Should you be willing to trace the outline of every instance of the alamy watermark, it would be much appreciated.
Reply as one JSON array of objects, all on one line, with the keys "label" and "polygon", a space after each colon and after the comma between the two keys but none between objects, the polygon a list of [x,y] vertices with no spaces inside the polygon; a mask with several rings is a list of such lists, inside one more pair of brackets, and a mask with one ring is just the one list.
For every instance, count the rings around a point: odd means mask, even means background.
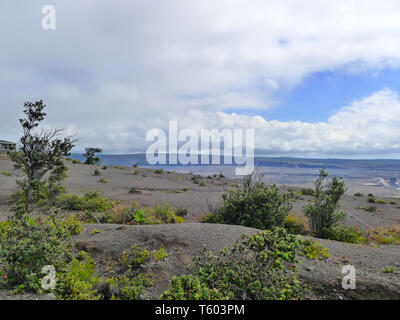
[{"label": "alamy watermark", "polygon": [[42,274],[47,274],[45,275],[47,276],[43,277],[41,285],[44,290],[54,290],[56,287],[56,271],[53,265],[46,265],[41,269]]},{"label": "alamy watermark", "polygon": [[172,165],[176,164],[187,165],[209,164],[218,165],[222,164],[229,165],[236,165],[235,172],[236,175],[248,175],[254,172],[254,129],[199,129],[200,137],[197,130],[188,128],[183,129],[178,131],[178,121],[169,121],[168,134],[162,129],[155,128],[148,131],[146,137],[146,142],[153,142],[148,148],[146,154],[147,162],[152,165],[158,164],[163,165],[169,164]]},{"label": "alamy watermark", "polygon": [[356,270],[354,266],[352,265],[344,265],[342,269],[342,274],[346,274],[345,275],[342,280],[342,288],[345,290],[351,289],[354,290],[356,289]]},{"label": "alamy watermark", "polygon": [[54,6],[52,5],[46,5],[44,6],[43,6],[41,11],[42,15],[41,25],[44,30],[55,30],[56,28],[56,10]]}]

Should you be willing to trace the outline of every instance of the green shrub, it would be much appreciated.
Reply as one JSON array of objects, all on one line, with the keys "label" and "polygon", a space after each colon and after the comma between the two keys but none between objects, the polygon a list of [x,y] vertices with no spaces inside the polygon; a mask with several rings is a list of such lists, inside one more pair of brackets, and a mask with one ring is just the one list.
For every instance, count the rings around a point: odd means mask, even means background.
[{"label": "green shrub", "polygon": [[[65,188],[57,183],[46,182],[42,182],[34,186],[36,187],[32,189],[30,203],[38,206],[39,207],[51,207],[57,205],[57,200],[59,196],[65,193]],[[16,204],[21,204],[26,205],[27,198],[24,191],[24,187],[20,185],[26,183],[23,181],[19,181],[18,183],[21,189],[11,195],[12,200]]]},{"label": "green shrub", "polygon": [[393,224],[395,225],[376,227],[372,229],[368,230],[367,229],[366,235],[368,242],[370,242],[387,245],[400,245],[400,225],[397,225]]},{"label": "green shrub", "polygon": [[99,282],[99,276],[95,274],[95,263],[91,257],[85,252],[81,251],[76,258],[75,258],[61,270],[63,271],[58,274],[56,288],[56,295],[58,300],[99,300],[100,296],[94,286]]},{"label": "green shrub", "polygon": [[362,231],[355,227],[340,226],[336,226],[328,230],[327,237],[327,239],[343,242],[350,243],[364,244],[366,242],[366,238],[363,233]]},{"label": "green shrub", "polygon": [[33,291],[41,293],[43,291],[41,285],[41,280],[44,276],[41,272],[42,268],[47,265],[52,265],[57,271],[71,259],[71,254],[69,249],[71,248],[70,229],[68,222],[61,223],[56,219],[54,215],[42,221],[37,222],[33,218],[23,215],[19,218],[14,217],[9,218],[8,222],[2,224],[2,236],[0,239],[0,286],[7,289],[12,289],[16,292]]},{"label": "green shrub", "polygon": [[154,209],[150,207],[139,209],[137,203],[134,202],[131,207],[117,206],[103,212],[99,216],[99,222],[103,223],[122,224],[144,225],[148,224],[177,223],[183,223],[183,218],[176,215],[174,210],[171,206],[167,204],[162,206],[158,206]]},{"label": "green shrub", "polygon": [[100,183],[109,183],[109,180],[105,178],[102,178],[97,181]]},{"label": "green shrub", "polygon": [[63,194],[58,197],[57,202],[59,206],[63,209],[68,210],[82,211],[97,212],[102,212],[110,208],[115,205],[115,202],[111,201],[107,198],[101,196],[101,194],[97,191],[86,191],[82,197],[75,194]]},{"label": "green shrub", "polygon": [[90,235],[94,235],[102,232],[103,230],[95,228],[94,228],[90,231]]},{"label": "green shrub", "polygon": [[376,203],[381,204],[386,204],[386,201],[384,200],[376,200]]},{"label": "green shrub", "polygon": [[154,172],[157,174],[162,174],[163,173],[163,169],[156,169]]},{"label": "green shrub", "polygon": [[285,227],[289,234],[299,234],[303,235],[308,234],[309,230],[309,226],[307,222],[303,217],[296,215],[288,215],[285,219]]},{"label": "green shrub", "polygon": [[314,196],[315,192],[312,188],[304,188],[302,189],[301,190],[301,194],[303,195]]},{"label": "green shrub", "polygon": [[382,272],[384,273],[388,273],[397,274],[395,267],[391,266],[387,267],[382,268]]},{"label": "green shrub", "polygon": [[286,217],[291,209],[292,206],[286,195],[280,193],[276,185],[268,186],[263,182],[252,182],[252,176],[248,176],[243,180],[243,189],[233,188],[223,195],[223,206],[217,210],[217,212],[204,217],[202,221],[212,223],[223,223],[241,225],[261,229],[269,229],[278,226],[284,226]]},{"label": "green shrub", "polygon": [[375,212],[377,211],[377,207],[375,206],[369,206],[367,207],[358,207],[358,209],[364,210],[370,212]]},{"label": "green shrub", "polygon": [[368,200],[366,200],[370,203],[376,203],[376,200],[372,197],[368,197]]},{"label": "green shrub", "polygon": [[178,209],[177,207],[175,214],[180,217],[186,216],[188,213],[188,209],[183,207],[179,207]]},{"label": "green shrub", "polygon": [[141,191],[134,187],[133,187],[129,189],[129,194],[141,194]]},{"label": "green shrub", "polygon": [[302,255],[312,260],[324,260],[329,258],[331,256],[328,254],[328,250],[327,248],[323,248],[319,242],[317,241],[306,238],[306,239],[302,240],[301,243],[301,248],[299,252]]},{"label": "green shrub", "polygon": [[344,220],[346,216],[344,212],[339,210],[340,209],[339,200],[344,194],[346,190],[344,183],[341,178],[332,177],[330,181],[326,181],[328,177],[328,173],[321,169],[320,174],[315,183],[315,197],[314,201],[309,203],[304,207],[304,211],[308,220],[313,235],[323,238],[327,238],[330,229],[334,228],[339,222]]},{"label": "green shrub", "polygon": [[171,277],[171,281],[167,291],[165,291],[161,294],[160,298],[164,300],[227,300],[230,298],[225,296],[216,289],[210,289],[205,282],[201,282],[199,278],[191,275],[183,275],[179,277],[175,276]]},{"label": "green shrub", "polygon": [[95,169],[94,172],[94,176],[99,176],[100,175],[100,171],[97,169]]},{"label": "green shrub", "polygon": [[3,171],[1,172],[0,173],[1,174],[6,176],[10,176],[13,174],[9,171]]},{"label": "green shrub", "polygon": [[359,192],[358,192],[354,194],[354,196],[359,197],[364,197],[362,196],[364,195]]},{"label": "green shrub", "polygon": [[193,272],[198,278],[201,284],[205,284],[208,288],[216,289],[222,296],[240,300],[285,299],[298,299],[302,297],[303,288],[296,277],[296,267],[297,263],[296,254],[299,247],[299,242],[296,236],[287,234],[286,230],[282,228],[278,228],[271,230],[267,230],[251,236],[242,236],[241,240],[237,241],[232,249],[224,249],[217,255],[204,251],[202,255],[194,259]]}]

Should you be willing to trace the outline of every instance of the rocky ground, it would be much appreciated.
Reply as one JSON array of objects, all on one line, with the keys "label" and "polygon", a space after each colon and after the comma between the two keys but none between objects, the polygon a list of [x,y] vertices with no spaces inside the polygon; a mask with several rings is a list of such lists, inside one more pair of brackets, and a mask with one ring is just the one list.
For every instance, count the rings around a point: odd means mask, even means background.
[{"label": "rocky ground", "polygon": [[[239,181],[217,177],[208,178],[203,176],[204,185],[193,183],[193,175],[168,172],[157,173],[150,169],[109,167],[104,171],[101,166],[90,166],[68,162],[68,177],[64,184],[68,192],[80,192],[88,189],[101,191],[107,197],[128,204],[135,201],[142,206],[151,206],[168,203],[175,208],[182,207],[187,208],[189,213],[184,224],[143,226],[103,225],[85,225],[85,231],[74,238],[76,246],[91,253],[102,266],[119,258],[122,252],[134,244],[151,249],[164,248],[168,254],[168,259],[149,265],[149,270],[154,276],[154,285],[147,293],[149,298],[156,299],[167,286],[170,276],[185,273],[193,258],[204,248],[217,251],[224,247],[229,247],[243,234],[252,234],[259,230],[237,226],[203,224],[195,222],[202,216],[221,204],[221,194]],[[330,258],[321,262],[300,257],[299,277],[310,289],[305,298],[313,299],[400,299],[400,250],[398,246],[356,245],[317,239],[328,251]],[[342,206],[348,216],[348,223],[367,229],[371,227],[400,224],[400,200],[393,198],[379,198],[385,200],[386,204],[372,204],[378,208],[378,212],[369,212],[356,208],[370,205],[365,197],[356,197],[348,193],[342,200]],[[11,214],[8,195],[16,189],[15,181],[21,174],[14,170],[10,161],[0,157],[0,219],[4,219]],[[356,290],[343,290],[341,286],[343,265],[353,264],[356,269],[357,285]],[[312,197],[302,196],[293,203],[292,213],[302,214],[302,208]],[[393,266],[399,273],[383,273],[382,268]],[[287,192],[292,188],[295,194],[299,189],[281,186],[282,191]],[[93,235],[89,232],[95,227],[103,231]],[[0,300],[9,298],[6,292],[0,292]],[[22,296],[21,299],[39,299],[34,296]],[[106,178],[109,183],[100,183],[99,178]],[[133,194],[128,191],[134,187],[138,192]],[[100,176],[93,175],[95,169],[99,170]],[[397,204],[390,204],[393,200]]]}]

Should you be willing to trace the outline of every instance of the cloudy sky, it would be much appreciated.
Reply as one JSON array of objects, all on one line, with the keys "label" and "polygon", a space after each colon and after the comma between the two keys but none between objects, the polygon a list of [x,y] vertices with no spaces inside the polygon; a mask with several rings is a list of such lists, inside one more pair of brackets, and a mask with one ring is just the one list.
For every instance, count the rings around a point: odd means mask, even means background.
[{"label": "cloudy sky", "polygon": [[[48,107],[46,125],[63,127],[80,138],[75,150],[81,150],[86,146],[98,146],[108,153],[127,153],[147,149],[146,132],[152,128],[166,128],[169,120],[177,120],[180,128],[255,128],[256,148],[269,155],[368,157],[395,157],[400,155],[400,0],[340,0],[332,1],[310,0],[305,1],[291,0],[278,1],[256,0],[148,0],[144,1],[128,0],[57,0],[1,0],[0,6],[0,139],[17,140],[19,136],[18,122],[24,101],[43,99]],[[56,30],[42,30],[42,6],[49,4],[56,8]]]}]

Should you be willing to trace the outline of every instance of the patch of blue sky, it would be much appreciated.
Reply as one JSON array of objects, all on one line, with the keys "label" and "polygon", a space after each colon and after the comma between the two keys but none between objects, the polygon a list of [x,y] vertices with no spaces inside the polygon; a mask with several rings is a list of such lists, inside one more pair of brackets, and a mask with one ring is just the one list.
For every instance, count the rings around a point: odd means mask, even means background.
[{"label": "patch of blue sky", "polygon": [[252,109],[230,108],[223,111],[228,113],[234,113],[250,115],[259,115],[268,120],[291,121],[298,121],[314,123],[326,121],[341,108],[349,105],[355,100],[359,100],[369,96],[376,92],[385,88],[389,88],[395,92],[400,93],[400,69],[391,69],[387,68],[376,71],[367,71],[356,73],[351,73],[344,70],[326,71],[313,73],[304,79],[301,84],[291,90],[282,90],[278,92],[276,98],[279,102],[273,108],[259,109]]}]

